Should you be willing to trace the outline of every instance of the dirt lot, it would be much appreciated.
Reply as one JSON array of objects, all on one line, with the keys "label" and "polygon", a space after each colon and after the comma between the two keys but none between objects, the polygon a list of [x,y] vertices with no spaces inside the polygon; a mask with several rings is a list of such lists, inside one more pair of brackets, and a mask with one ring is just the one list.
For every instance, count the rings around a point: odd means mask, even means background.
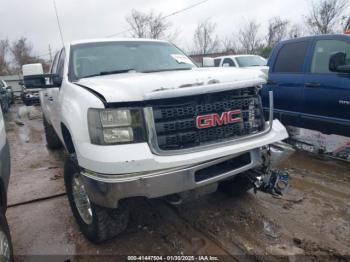
[{"label": "dirt lot", "polygon": [[[199,198],[189,200],[179,206],[171,206],[159,199],[134,201],[130,224],[126,232],[114,240],[101,245],[94,245],[88,242],[79,231],[71,213],[65,194],[62,168],[65,157],[64,151],[52,152],[48,151],[45,145],[40,108],[28,109],[21,105],[15,105],[7,116],[7,133],[11,148],[12,172],[8,195],[9,205],[7,213],[17,260],[28,260],[49,259],[45,255],[52,255],[49,260],[62,261],[67,259],[76,260],[100,260],[104,254],[104,260],[112,260],[116,258],[108,255],[180,255],[185,254],[218,255],[220,260],[229,261],[236,260],[240,261],[271,260],[277,259],[274,255],[308,255],[288,258],[291,260],[325,260],[350,261],[350,173],[349,164],[297,151],[281,168],[289,171],[291,176],[291,186],[289,192],[282,198],[275,198],[267,194],[250,192],[239,198],[232,198],[220,193],[216,193]],[[252,256],[242,256],[248,254]]]}]

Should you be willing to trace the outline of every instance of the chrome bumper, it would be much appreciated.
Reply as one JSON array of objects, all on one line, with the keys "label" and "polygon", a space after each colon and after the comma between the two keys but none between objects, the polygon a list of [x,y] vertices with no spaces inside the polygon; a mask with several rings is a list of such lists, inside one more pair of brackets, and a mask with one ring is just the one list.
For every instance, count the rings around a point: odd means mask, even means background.
[{"label": "chrome bumper", "polygon": [[116,175],[106,175],[98,174],[86,171],[82,171],[85,187],[89,197],[92,202],[101,206],[112,208],[117,208],[119,200],[134,197],[139,197],[154,198],[182,192],[186,191],[217,182],[223,180],[228,179],[238,174],[253,168],[261,164],[261,157],[259,149],[250,150],[250,163],[240,167],[204,180],[196,183],[195,176],[196,171],[212,166],[241,155],[246,152],[234,155],[191,166],[186,166],[173,169],[162,170],[157,172]]},{"label": "chrome bumper", "polygon": [[292,146],[283,142],[278,142],[270,145],[271,155],[271,163],[272,167],[276,167],[277,165],[281,164],[292,155],[295,151]]}]

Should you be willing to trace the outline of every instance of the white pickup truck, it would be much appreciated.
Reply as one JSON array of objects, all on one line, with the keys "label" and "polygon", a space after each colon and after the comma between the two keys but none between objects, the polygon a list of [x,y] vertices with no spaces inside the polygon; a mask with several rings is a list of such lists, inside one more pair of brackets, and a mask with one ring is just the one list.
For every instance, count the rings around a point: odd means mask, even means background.
[{"label": "white pickup truck", "polygon": [[254,69],[262,71],[266,76],[268,73],[269,68],[267,65],[267,60],[264,58],[258,55],[252,55],[246,54],[248,55],[234,55],[222,56],[213,58],[209,57],[204,57],[203,60],[203,66],[206,67],[230,67],[246,69]]},{"label": "white pickup truck", "polygon": [[97,243],[113,237],[126,228],[128,220],[127,199],[137,197],[153,198],[172,195],[180,197],[182,192],[208,186],[216,190],[219,184],[233,193],[247,189],[248,178],[244,172],[260,168],[268,154],[265,146],[288,138],[286,130],[278,120],[269,119],[265,122],[258,90],[265,81],[262,73],[256,70],[235,70],[228,68],[197,68],[187,56],[173,45],[164,41],[141,39],[100,39],[98,40],[72,42],[57,53],[54,59],[50,74],[42,75],[40,96],[48,147],[53,149],[64,145],[70,156],[65,163],[65,181],[68,198],[74,215],[82,231],[90,241]]}]

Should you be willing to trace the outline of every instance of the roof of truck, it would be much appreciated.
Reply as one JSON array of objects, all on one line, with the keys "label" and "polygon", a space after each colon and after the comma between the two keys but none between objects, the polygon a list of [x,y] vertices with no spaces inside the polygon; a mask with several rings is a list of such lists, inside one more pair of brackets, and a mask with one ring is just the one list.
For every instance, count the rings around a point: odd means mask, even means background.
[{"label": "roof of truck", "polygon": [[128,41],[137,42],[159,42],[168,43],[167,41],[161,40],[152,39],[142,38],[97,38],[95,39],[84,39],[70,42],[70,45],[74,45],[81,44],[90,43],[109,42],[130,42]]},{"label": "roof of truck", "polygon": [[282,44],[290,42],[296,42],[304,40],[311,40],[315,39],[318,40],[335,39],[339,39],[350,38],[350,35],[342,34],[324,34],[326,35],[321,35],[309,36],[293,38],[292,39],[286,40],[279,42],[279,44],[283,43]]}]

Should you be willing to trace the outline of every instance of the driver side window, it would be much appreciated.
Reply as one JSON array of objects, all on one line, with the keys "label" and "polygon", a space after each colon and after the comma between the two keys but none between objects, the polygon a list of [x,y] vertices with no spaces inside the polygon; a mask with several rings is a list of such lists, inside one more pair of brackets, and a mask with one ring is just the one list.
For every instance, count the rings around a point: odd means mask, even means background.
[{"label": "driver side window", "polygon": [[60,53],[60,51],[58,51],[55,56],[53,62],[51,66],[50,73],[52,74],[56,73],[58,60]]},{"label": "driver side window", "polygon": [[311,73],[334,73],[329,70],[329,60],[331,56],[335,53],[340,52],[342,52],[346,54],[346,64],[350,66],[350,43],[338,40],[320,40],[316,42],[316,43],[313,56],[311,68]]},{"label": "driver side window", "polygon": [[223,62],[223,64],[228,64],[230,68],[231,67],[235,67],[235,65],[232,59],[230,58],[225,58]]},{"label": "driver side window", "polygon": [[64,68],[65,58],[65,49],[62,49],[58,62],[57,66],[57,70],[56,72],[62,79],[63,75]]}]

